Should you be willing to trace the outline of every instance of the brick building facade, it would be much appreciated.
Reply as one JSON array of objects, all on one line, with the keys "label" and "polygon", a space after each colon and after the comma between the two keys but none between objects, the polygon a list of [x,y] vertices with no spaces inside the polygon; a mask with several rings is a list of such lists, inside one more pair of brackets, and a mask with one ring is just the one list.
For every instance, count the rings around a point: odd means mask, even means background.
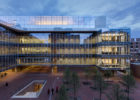
[{"label": "brick building facade", "polygon": [[131,57],[131,62],[133,62],[140,61],[140,38],[136,38],[135,40],[135,38],[131,38],[131,45],[130,49]]}]

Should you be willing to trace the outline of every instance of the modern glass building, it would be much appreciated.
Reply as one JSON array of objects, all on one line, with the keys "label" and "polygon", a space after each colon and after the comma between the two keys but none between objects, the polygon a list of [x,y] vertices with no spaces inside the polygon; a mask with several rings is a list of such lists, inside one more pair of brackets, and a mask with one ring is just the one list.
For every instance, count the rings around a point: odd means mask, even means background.
[{"label": "modern glass building", "polygon": [[17,66],[32,65],[46,65],[51,67],[55,70],[60,67],[97,67],[103,70],[125,70],[129,69],[130,63],[129,59],[130,57],[129,52],[130,54],[130,29],[126,28],[120,29],[108,29],[105,31],[102,30],[102,28],[96,28],[95,21],[97,25],[96,17],[82,17],[60,16],[0,16],[0,48],[1,46],[0,55],[0,71],[2,71],[13,68]]}]

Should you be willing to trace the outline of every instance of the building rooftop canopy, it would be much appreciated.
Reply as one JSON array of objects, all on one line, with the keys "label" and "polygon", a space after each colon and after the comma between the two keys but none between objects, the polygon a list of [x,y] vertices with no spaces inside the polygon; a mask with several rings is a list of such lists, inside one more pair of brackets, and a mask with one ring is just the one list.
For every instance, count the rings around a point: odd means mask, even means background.
[{"label": "building rooftop canopy", "polygon": [[105,28],[106,26],[106,17],[104,16],[95,17],[91,16],[0,16],[0,23],[1,23],[10,27],[22,30],[32,31],[33,30],[71,30],[69,31],[74,30],[96,30],[96,28]]}]

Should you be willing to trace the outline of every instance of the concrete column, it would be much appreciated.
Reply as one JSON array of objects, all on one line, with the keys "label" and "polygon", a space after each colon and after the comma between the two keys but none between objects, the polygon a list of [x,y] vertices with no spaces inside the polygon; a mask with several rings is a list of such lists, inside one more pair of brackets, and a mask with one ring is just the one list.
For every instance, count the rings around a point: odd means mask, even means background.
[{"label": "concrete column", "polygon": [[52,69],[52,74],[58,73],[57,72],[57,66],[53,66]]},{"label": "concrete column", "polygon": [[12,71],[14,72],[18,72],[17,69],[18,68],[13,68]]}]

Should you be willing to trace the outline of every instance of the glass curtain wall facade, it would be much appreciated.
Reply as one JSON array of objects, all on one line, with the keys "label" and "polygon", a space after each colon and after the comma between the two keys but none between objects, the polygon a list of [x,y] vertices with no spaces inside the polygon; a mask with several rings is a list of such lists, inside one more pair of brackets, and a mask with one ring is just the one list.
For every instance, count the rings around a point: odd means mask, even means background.
[{"label": "glass curtain wall facade", "polygon": [[36,29],[31,31],[27,30],[23,30],[0,23],[0,45],[1,49],[0,54],[0,71],[2,71],[21,65],[36,65],[61,66],[75,66],[73,67],[79,66],[84,67],[95,66],[100,68],[103,70],[125,70],[129,68],[130,64],[129,57],[130,57],[129,53],[130,45],[129,40],[130,42],[130,32],[128,30],[122,29],[115,29],[103,32],[100,30],[85,30],[80,28],[80,31],[71,30],[63,30],[59,31],[53,30],[49,31],[44,29],[41,31]]},{"label": "glass curtain wall facade", "polygon": [[[19,59],[19,64],[39,64],[58,65],[95,65],[95,57],[94,59],[95,52],[95,48],[93,45],[95,40],[94,34],[96,33],[35,33],[35,35],[42,35],[43,37],[43,38],[38,39],[32,36],[33,37],[25,36],[19,36],[20,40],[19,52],[21,57]],[[26,54],[26,58],[25,56]]]},{"label": "glass curtain wall facade", "polygon": [[117,68],[115,69],[119,68],[121,69],[126,68],[128,67],[129,69],[130,63],[130,59],[129,61],[130,55],[129,57],[130,51],[130,45],[129,40],[130,42],[130,35],[128,31],[128,33],[123,30],[115,30],[111,31],[112,30],[105,32],[101,33],[103,34],[98,35],[98,39],[99,45],[96,49],[96,54],[102,56],[97,58],[97,66],[101,66],[103,69],[110,68]]},{"label": "glass curtain wall facade", "polygon": [[16,39],[16,34],[13,32],[9,30],[5,29],[2,27],[0,27],[0,49],[1,47],[0,52],[0,71],[2,71],[6,70],[10,68],[16,67],[17,66],[18,52],[18,45],[14,44],[18,42],[18,39]]}]

